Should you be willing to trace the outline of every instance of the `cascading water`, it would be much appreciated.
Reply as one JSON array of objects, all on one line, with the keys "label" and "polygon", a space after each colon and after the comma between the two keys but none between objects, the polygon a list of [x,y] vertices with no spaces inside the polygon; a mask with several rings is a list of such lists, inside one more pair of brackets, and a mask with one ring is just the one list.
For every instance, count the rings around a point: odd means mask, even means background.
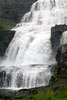
[{"label": "cascading water", "polygon": [[6,52],[4,60],[1,65],[5,66],[6,67],[2,67],[1,70],[5,70],[6,74],[4,78],[3,79],[4,84],[3,87],[13,88],[31,88],[35,87],[44,86],[48,85],[51,74],[50,70],[48,66],[54,62],[52,58],[52,53],[50,37],[51,39],[51,27],[55,26],[57,23],[57,25],[62,24],[67,24],[67,0],[37,0],[32,6],[30,10],[30,12],[26,13],[19,24],[13,29],[14,31],[15,29],[16,33]]},{"label": "cascading water", "polygon": [[60,40],[60,45],[67,44],[67,31],[65,31],[62,35],[61,39]]}]

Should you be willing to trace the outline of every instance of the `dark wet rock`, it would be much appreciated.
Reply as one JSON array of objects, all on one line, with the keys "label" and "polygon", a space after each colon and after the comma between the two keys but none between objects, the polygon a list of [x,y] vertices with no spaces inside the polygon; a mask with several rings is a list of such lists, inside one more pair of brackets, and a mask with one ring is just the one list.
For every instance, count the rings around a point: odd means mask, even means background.
[{"label": "dark wet rock", "polygon": [[59,49],[58,49],[56,57],[57,64],[58,68],[57,69],[57,73],[58,77],[63,79],[67,79],[67,44],[62,45]]},{"label": "dark wet rock", "polygon": [[0,89],[0,98],[7,98],[7,99],[16,95],[17,91],[13,90],[5,89]]},{"label": "dark wet rock", "polygon": [[29,97],[29,96],[37,94],[38,92],[37,93],[38,88],[33,88],[35,89],[27,89],[17,90],[19,91],[15,90],[5,89],[0,89],[0,98],[2,98],[3,97],[8,99],[9,98],[13,98],[14,97],[16,99],[20,99],[25,97]]},{"label": "dark wet rock", "polygon": [[[61,87],[62,86],[66,85],[67,83],[67,44],[66,44],[62,45],[62,46],[58,48],[56,58],[57,63],[56,66],[53,67],[54,70],[53,71],[54,74],[52,76],[50,80],[50,86],[54,86],[56,87],[57,86],[57,89]],[[56,85],[56,86],[55,86],[55,85]]]},{"label": "dark wet rock", "polygon": [[[55,80],[55,78],[56,77],[52,76],[50,81],[54,84]],[[51,83],[51,85],[52,85],[52,84]]]},{"label": "dark wet rock", "polygon": [[5,30],[0,30],[0,56],[3,56],[9,44],[13,38],[15,33],[15,31]]},{"label": "dark wet rock", "polygon": [[54,53],[55,54],[60,45],[60,40],[63,33],[63,32],[67,31],[67,25],[56,25],[56,26],[51,28],[51,39],[52,49]]},{"label": "dark wet rock", "polygon": [[20,98],[29,97],[29,96],[37,94],[38,92],[37,93],[38,88],[33,88],[35,89],[24,89],[17,92],[16,97],[16,98]]},{"label": "dark wet rock", "polygon": [[10,85],[11,79],[11,74],[10,73],[6,74],[6,71],[1,71],[1,68],[0,70],[0,88],[4,87],[8,87]]},{"label": "dark wet rock", "polygon": [[6,75],[6,72],[5,71],[1,71],[0,74],[0,87],[4,86],[4,79]]},{"label": "dark wet rock", "polygon": [[67,66],[67,44],[65,44],[61,46],[57,51],[56,60],[58,64],[62,66],[62,67]]}]

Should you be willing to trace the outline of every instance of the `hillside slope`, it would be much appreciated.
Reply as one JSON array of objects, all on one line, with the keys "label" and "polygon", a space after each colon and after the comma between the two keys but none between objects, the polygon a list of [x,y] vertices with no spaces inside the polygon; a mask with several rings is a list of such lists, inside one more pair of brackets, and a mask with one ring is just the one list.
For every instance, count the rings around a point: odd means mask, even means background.
[{"label": "hillside slope", "polygon": [[32,4],[36,1],[38,0],[0,0],[0,29],[4,29],[2,28],[7,29],[11,28],[17,24],[25,13],[29,11]]}]

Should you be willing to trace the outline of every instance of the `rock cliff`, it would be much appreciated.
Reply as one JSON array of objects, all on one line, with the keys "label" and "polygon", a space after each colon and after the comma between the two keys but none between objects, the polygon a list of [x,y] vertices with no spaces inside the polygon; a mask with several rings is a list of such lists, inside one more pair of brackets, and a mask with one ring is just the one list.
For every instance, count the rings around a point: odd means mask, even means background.
[{"label": "rock cliff", "polygon": [[60,44],[60,40],[62,36],[62,35],[66,30],[67,32],[67,25],[57,25],[51,28],[51,39],[52,49],[55,55],[56,54],[58,47],[59,49]]},{"label": "rock cliff", "polygon": [[4,30],[0,30],[0,56],[3,56],[9,44],[14,36],[15,32],[16,31]]}]

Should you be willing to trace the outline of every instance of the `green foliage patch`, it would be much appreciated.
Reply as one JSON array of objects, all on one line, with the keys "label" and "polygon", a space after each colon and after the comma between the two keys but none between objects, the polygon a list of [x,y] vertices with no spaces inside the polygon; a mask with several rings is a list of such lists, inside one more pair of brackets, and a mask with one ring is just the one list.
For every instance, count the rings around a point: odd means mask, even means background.
[{"label": "green foliage patch", "polygon": [[0,19],[0,29],[11,29],[15,24],[12,20],[4,19]]},{"label": "green foliage patch", "polygon": [[61,88],[59,86],[59,90],[53,91],[53,88],[50,87],[46,88],[46,94],[44,99],[42,99],[42,90],[40,89],[38,90],[38,94],[30,96],[31,97],[26,97],[22,99],[15,99],[18,100],[67,100],[67,87],[66,86]]}]

